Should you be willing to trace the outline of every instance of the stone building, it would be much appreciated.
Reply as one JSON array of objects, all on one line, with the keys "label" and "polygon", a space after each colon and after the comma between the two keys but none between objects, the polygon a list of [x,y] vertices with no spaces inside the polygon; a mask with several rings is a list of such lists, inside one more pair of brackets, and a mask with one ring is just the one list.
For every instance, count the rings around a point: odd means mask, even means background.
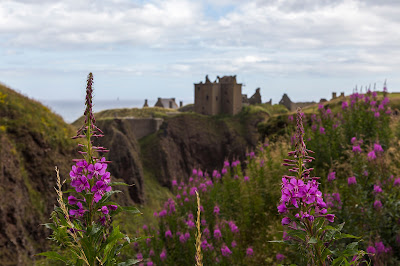
[{"label": "stone building", "polygon": [[210,81],[206,75],[205,83],[201,82],[197,84],[194,84],[195,96],[194,112],[207,115],[228,114],[233,115],[239,113],[242,108],[242,84],[236,83],[236,76],[225,76],[221,78],[217,76],[217,79],[213,82]]},{"label": "stone building", "polygon": [[157,107],[167,108],[174,109],[178,109],[178,106],[175,101],[175,98],[158,98],[158,99],[154,106]]},{"label": "stone building", "polygon": [[243,94],[242,97],[242,101],[243,105],[248,105],[261,104],[262,102],[262,100],[260,92],[260,88],[257,88],[255,93],[249,98],[248,98],[246,94]]},{"label": "stone building", "polygon": [[282,98],[279,103],[279,104],[284,105],[287,109],[291,111],[295,111],[298,107],[302,108],[310,105],[315,104],[315,102],[292,102],[291,100],[286,93],[282,96]]},{"label": "stone building", "polygon": [[148,107],[149,107],[148,102],[148,101],[149,100],[145,99],[145,104],[144,102],[143,108]]}]

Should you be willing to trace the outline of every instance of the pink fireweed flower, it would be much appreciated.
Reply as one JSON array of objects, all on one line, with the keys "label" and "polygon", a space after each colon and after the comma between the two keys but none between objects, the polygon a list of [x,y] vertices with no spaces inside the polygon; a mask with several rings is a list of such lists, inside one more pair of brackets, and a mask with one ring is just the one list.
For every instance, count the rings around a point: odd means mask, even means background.
[{"label": "pink fireweed flower", "polygon": [[177,186],[178,184],[177,180],[172,180],[171,182],[172,186]]},{"label": "pink fireweed flower", "polygon": [[378,242],[375,243],[376,252],[379,253],[384,253],[385,251],[385,247],[382,241]]},{"label": "pink fireweed flower", "polygon": [[334,180],[335,180],[336,177],[335,176],[336,173],[334,172],[330,172],[327,177],[327,179],[330,183],[331,182]]},{"label": "pink fireweed flower", "polygon": [[280,204],[277,208],[278,208],[278,212],[281,214],[283,214],[287,212],[287,208],[285,203]]},{"label": "pink fireweed flower", "polygon": [[253,247],[248,247],[246,250],[246,255],[247,257],[251,257],[252,256],[254,252],[252,248]]},{"label": "pink fireweed flower", "polygon": [[137,257],[138,260],[143,260],[143,256],[142,253],[137,253],[136,257]]},{"label": "pink fireweed flower", "polygon": [[107,167],[107,164],[103,163],[100,163],[98,162],[93,165],[94,164],[90,164],[88,167],[88,171],[91,173],[88,176],[88,177],[90,180],[93,176],[96,177],[104,175]]},{"label": "pink fireweed flower", "polygon": [[173,237],[172,234],[171,230],[167,230],[165,233],[165,238],[172,238]]},{"label": "pink fireweed flower", "polygon": [[183,234],[182,233],[179,237],[179,241],[182,243],[185,243],[186,241],[185,235]]},{"label": "pink fireweed flower", "polygon": [[396,186],[400,186],[400,178],[396,178],[394,181],[393,185]]},{"label": "pink fireweed flower", "polygon": [[321,126],[319,130],[320,132],[320,134],[325,134],[325,128]]},{"label": "pink fireweed flower", "polygon": [[197,176],[197,169],[193,169],[192,171],[192,175],[195,176]]},{"label": "pink fireweed flower", "polygon": [[222,256],[227,257],[231,255],[232,253],[230,249],[224,244],[223,245],[221,249]]},{"label": "pink fireweed flower", "polygon": [[353,146],[352,150],[355,154],[360,153],[362,152],[361,147],[358,145],[354,145],[356,146]]},{"label": "pink fireweed flower", "polygon": [[68,197],[68,202],[70,205],[74,205],[77,204],[78,200],[78,199],[71,195],[71,196]]},{"label": "pink fireweed flower", "polygon": [[97,181],[95,185],[92,187],[91,192],[94,192],[94,201],[97,202],[100,200],[105,193],[111,191],[111,186],[109,186],[104,182],[100,180],[98,181]]},{"label": "pink fireweed flower", "polygon": [[248,176],[244,176],[244,180],[245,182],[249,181],[249,177]]},{"label": "pink fireweed flower", "polygon": [[375,153],[375,151],[370,151],[368,154],[368,160],[371,161],[375,160],[377,157]]},{"label": "pink fireweed flower", "polygon": [[167,256],[165,248],[164,248],[160,254],[160,258],[163,262],[167,257]]},{"label": "pink fireweed flower", "polygon": [[384,151],[381,145],[376,143],[374,145],[374,149],[375,153],[377,153],[384,152]]},{"label": "pink fireweed flower", "polygon": [[289,115],[288,117],[288,121],[291,122],[293,122],[294,118],[293,119],[293,115]]},{"label": "pink fireweed flower", "polygon": [[236,233],[239,232],[239,228],[237,227],[233,221],[229,221],[229,222],[228,224],[232,233]]},{"label": "pink fireweed flower", "polygon": [[382,208],[382,204],[380,200],[376,200],[373,205],[375,206],[373,207],[377,210],[380,210]]},{"label": "pink fireweed flower", "polygon": [[382,192],[382,188],[378,185],[374,185],[374,192],[377,194]]},{"label": "pink fireweed flower", "polygon": [[291,221],[289,217],[284,217],[281,222],[283,226],[284,225],[288,225]]},{"label": "pink fireweed flower", "polygon": [[215,205],[213,213],[216,215],[219,215],[220,209],[217,205],[216,207]]},{"label": "pink fireweed flower", "polygon": [[348,109],[348,105],[347,101],[343,101],[345,102],[342,102],[342,108],[344,111],[347,107]]},{"label": "pink fireweed flower", "polygon": [[229,168],[230,166],[230,165],[229,161],[224,161],[224,168]]},{"label": "pink fireweed flower", "polygon": [[231,247],[234,248],[238,245],[237,244],[235,240],[231,242]]},{"label": "pink fireweed flower", "polygon": [[70,209],[69,212],[71,216],[80,217],[82,217],[87,210],[84,209],[82,204],[81,202],[77,202],[78,209]]},{"label": "pink fireweed flower", "polygon": [[356,137],[352,137],[351,142],[353,144],[357,142],[357,138]]},{"label": "pink fireweed flower", "polygon": [[376,249],[372,246],[368,246],[366,250],[367,252],[367,253],[371,254],[375,254],[376,253]]},{"label": "pink fireweed flower", "polygon": [[356,177],[354,176],[350,177],[348,179],[348,185],[350,185],[357,184]]},{"label": "pink fireweed flower", "polygon": [[220,229],[218,229],[218,228],[214,230],[214,235],[213,233],[214,237],[214,238],[219,239],[223,236],[222,235]]},{"label": "pink fireweed flower", "polygon": [[79,193],[85,190],[89,190],[90,189],[90,185],[86,177],[82,175],[71,181],[71,186],[76,188],[74,189]]},{"label": "pink fireweed flower", "polygon": [[333,223],[334,221],[335,215],[333,214],[328,214],[324,217],[330,222]]},{"label": "pink fireweed flower", "polygon": [[163,217],[167,215],[167,211],[165,210],[161,210],[163,211],[160,211],[158,215],[159,217]]},{"label": "pink fireweed flower", "polygon": [[224,167],[221,171],[221,174],[224,175],[227,173],[227,169],[225,168]]},{"label": "pink fireweed flower", "polygon": [[101,211],[103,214],[108,214],[109,212],[108,207],[107,206],[103,206],[97,211]]},{"label": "pink fireweed flower", "polygon": [[277,253],[276,256],[277,261],[281,261],[285,259],[285,256],[283,254]]}]

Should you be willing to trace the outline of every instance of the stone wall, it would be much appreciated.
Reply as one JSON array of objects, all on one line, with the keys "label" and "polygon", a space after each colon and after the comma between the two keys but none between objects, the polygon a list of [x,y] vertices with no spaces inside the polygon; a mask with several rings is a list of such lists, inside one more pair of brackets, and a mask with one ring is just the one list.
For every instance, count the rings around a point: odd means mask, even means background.
[{"label": "stone wall", "polygon": [[158,131],[160,127],[163,122],[163,119],[159,118],[135,118],[131,117],[133,118],[122,118],[125,120],[129,121],[130,130],[134,133],[136,139],[139,139],[146,136],[156,132]]}]

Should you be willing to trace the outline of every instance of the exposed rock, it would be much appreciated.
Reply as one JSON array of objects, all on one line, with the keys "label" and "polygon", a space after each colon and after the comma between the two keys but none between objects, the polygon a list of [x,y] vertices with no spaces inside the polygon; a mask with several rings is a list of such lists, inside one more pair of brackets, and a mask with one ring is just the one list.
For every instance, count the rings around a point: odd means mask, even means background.
[{"label": "exposed rock", "polygon": [[125,119],[109,119],[105,120],[99,120],[96,125],[104,131],[104,137],[98,140],[101,146],[103,146],[111,150],[106,157],[108,160],[112,161],[108,169],[114,178],[117,178],[128,184],[135,184],[129,188],[123,187],[118,187],[119,190],[124,190],[129,193],[130,199],[123,197],[118,197],[125,202],[120,204],[122,204],[143,203],[143,173],[142,166],[139,155],[140,151],[140,148],[135,137],[134,133],[131,129],[130,121]]},{"label": "exposed rock", "polygon": [[199,167],[211,173],[215,169],[220,169],[225,158],[231,160],[235,158],[243,160],[247,149],[256,146],[259,139],[256,125],[266,117],[256,116],[247,119],[233,118],[231,120],[223,119],[215,119],[208,117],[197,115],[186,115],[188,114],[174,117],[169,119],[161,126],[161,130],[156,134],[145,138],[142,143],[143,161],[144,165],[147,169],[151,169],[154,175],[162,185],[170,187],[171,180],[176,179],[181,180],[190,175],[192,169]]}]

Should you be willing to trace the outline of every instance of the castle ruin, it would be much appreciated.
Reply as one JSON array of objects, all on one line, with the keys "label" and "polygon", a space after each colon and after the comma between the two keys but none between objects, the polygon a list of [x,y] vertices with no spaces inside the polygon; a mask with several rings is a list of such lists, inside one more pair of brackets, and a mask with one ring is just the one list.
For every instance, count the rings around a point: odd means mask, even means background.
[{"label": "castle ruin", "polygon": [[295,111],[298,107],[302,108],[310,105],[315,104],[315,102],[292,102],[291,100],[286,93],[282,96],[282,98],[279,103],[279,104],[283,105],[290,111]]},{"label": "castle ruin", "polygon": [[236,83],[236,75],[234,76],[225,76],[221,78],[217,75],[217,79],[213,82],[210,81],[206,75],[205,83],[201,82],[197,84],[194,84],[195,94],[195,98],[194,111],[201,114],[208,115],[227,114],[234,115],[240,112],[242,108],[242,84]]}]

